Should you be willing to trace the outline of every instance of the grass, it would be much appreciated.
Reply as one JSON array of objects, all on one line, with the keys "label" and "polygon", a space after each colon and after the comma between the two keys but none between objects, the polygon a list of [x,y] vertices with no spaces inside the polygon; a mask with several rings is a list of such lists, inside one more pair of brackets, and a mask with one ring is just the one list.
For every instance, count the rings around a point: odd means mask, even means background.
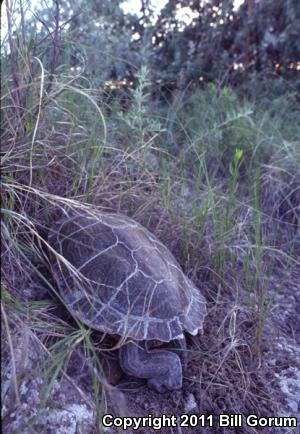
[{"label": "grass", "polygon": [[[74,386],[81,400],[97,414],[98,431],[102,431],[100,421],[113,394],[105,378],[99,356],[108,349],[97,341],[93,333],[68,314],[50,275],[47,236],[51,222],[71,208],[123,212],[135,218],[155,233],[172,251],[187,274],[203,292],[208,301],[209,313],[203,337],[193,338],[190,353],[193,362],[185,378],[200,385],[215,413],[225,411],[217,398],[219,388],[227,395],[226,409],[243,414],[251,408],[261,413],[273,411],[275,407],[269,385],[262,382],[259,372],[259,361],[270,332],[267,327],[278,292],[283,290],[284,274],[289,273],[293,285],[299,261],[297,254],[297,227],[299,220],[300,115],[298,110],[288,111],[294,104],[293,95],[284,97],[284,110],[274,112],[274,106],[280,107],[278,100],[262,107],[258,102],[244,102],[230,89],[218,90],[212,85],[184,96],[174,106],[160,103],[159,110],[154,109],[148,92],[149,82],[147,68],[142,68],[138,76],[138,86],[129,93],[128,110],[116,109],[118,102],[114,101],[110,112],[92,87],[84,88],[79,78],[57,71],[54,78],[39,59],[34,59],[24,41],[23,52],[17,54],[17,66],[11,65],[8,54],[2,66],[2,128],[4,132],[2,147],[2,210],[3,280],[5,288],[2,298],[3,342],[4,425],[13,432],[29,427],[39,429],[46,406],[55,406],[55,388],[65,379]],[[42,383],[35,386],[41,399],[34,402],[38,411],[33,414],[24,410],[22,390],[38,379]],[[11,68],[18,79],[18,87],[10,82]],[[31,71],[30,81],[26,82],[23,70]],[[75,371],[79,361],[83,372]],[[272,283],[277,278],[276,290]]]}]

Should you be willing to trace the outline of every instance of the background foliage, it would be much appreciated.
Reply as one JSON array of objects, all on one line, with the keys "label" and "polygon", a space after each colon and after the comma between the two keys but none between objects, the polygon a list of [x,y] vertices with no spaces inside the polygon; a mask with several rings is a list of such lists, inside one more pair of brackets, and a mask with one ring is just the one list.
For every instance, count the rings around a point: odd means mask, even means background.
[{"label": "background foliage", "polygon": [[[146,0],[141,3],[142,7],[139,15],[124,14],[121,1],[98,0],[91,2],[73,0],[62,2],[57,15],[57,2],[50,3],[44,8],[39,6],[33,18],[22,23],[22,37],[26,40],[28,52],[37,55],[47,68],[50,59],[60,64],[60,68],[80,67],[86,78],[91,80],[94,86],[102,86],[108,80],[134,80],[137,70],[144,64],[151,72],[151,80],[156,89],[158,85],[166,90],[183,89],[192,83],[203,85],[208,82],[214,82],[220,85],[245,85],[250,93],[253,88],[253,81],[291,81],[299,88],[300,34],[300,3],[296,0],[278,0],[274,2],[270,0],[247,0],[236,10],[233,0],[219,1],[186,1],[169,0],[158,14],[151,6],[151,2]],[[56,47],[51,47],[50,37],[58,36]],[[50,56],[53,49],[57,49],[55,59]]]}]

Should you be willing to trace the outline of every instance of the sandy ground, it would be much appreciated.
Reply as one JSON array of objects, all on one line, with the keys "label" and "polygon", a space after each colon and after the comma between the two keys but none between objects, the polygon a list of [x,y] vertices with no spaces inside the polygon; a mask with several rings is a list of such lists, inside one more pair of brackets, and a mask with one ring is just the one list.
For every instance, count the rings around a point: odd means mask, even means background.
[{"label": "sandy ground", "polygon": [[[213,340],[214,333],[220,333],[220,325],[211,303],[205,323],[204,335],[188,339],[188,354],[184,366],[184,380],[182,390],[160,394],[147,388],[142,380],[130,379],[123,375],[119,368],[116,358],[103,360],[103,365],[112,383],[117,383],[116,387],[106,384],[104,388],[104,395],[99,399],[101,416],[111,414],[116,417],[145,417],[146,427],[135,430],[128,428],[126,432],[147,433],[151,432],[172,433],[265,433],[299,433],[299,428],[288,429],[283,427],[259,428],[247,426],[245,417],[251,413],[261,416],[283,417],[295,415],[300,423],[300,286],[296,285],[283,287],[277,295],[265,329],[265,336],[257,354],[242,351],[242,346],[236,346],[244,374],[236,368],[237,364],[221,358],[226,353],[215,347],[216,352],[213,356],[214,345]],[[17,324],[13,334],[14,346],[17,350],[15,364],[23,363],[23,379],[18,386],[20,403],[10,412],[11,402],[16,398],[11,388],[11,364],[4,364],[2,385],[4,394],[3,411],[6,415],[3,426],[6,433],[22,432],[24,434],[33,432],[54,434],[96,433],[95,397],[92,392],[93,388],[88,371],[81,357],[75,354],[70,361],[66,375],[54,383],[53,388],[47,403],[43,403],[43,393],[45,386],[41,377],[30,378],[30,372],[40,363],[44,356],[30,333],[18,329]],[[220,427],[219,414],[237,414],[243,412],[242,426],[237,426],[241,421],[231,418],[231,427]],[[163,416],[175,416],[172,427],[159,427]],[[29,341],[31,350],[26,356],[26,364],[22,350],[25,338]],[[123,431],[112,427],[101,427],[100,432],[112,433]],[[246,316],[240,320],[246,330],[251,327],[251,322]]]}]

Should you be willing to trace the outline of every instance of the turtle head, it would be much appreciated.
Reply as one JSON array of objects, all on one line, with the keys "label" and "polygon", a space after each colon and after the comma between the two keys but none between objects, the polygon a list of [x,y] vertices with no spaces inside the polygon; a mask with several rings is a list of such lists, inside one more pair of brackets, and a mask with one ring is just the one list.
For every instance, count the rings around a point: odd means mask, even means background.
[{"label": "turtle head", "polygon": [[[169,391],[178,390],[182,388],[182,373],[181,364],[178,366],[176,362],[172,370],[168,371],[168,373],[163,375],[164,376],[156,377],[152,378],[147,381],[148,387],[162,393]],[[173,354],[176,356],[176,354],[172,353]]]},{"label": "turtle head", "polygon": [[182,367],[180,358],[176,353],[163,349],[158,349],[146,350],[144,345],[138,344],[134,342],[128,342],[120,348],[119,353],[120,364],[123,371],[132,376],[146,379],[149,387],[161,393],[168,391],[176,390],[182,388]]}]

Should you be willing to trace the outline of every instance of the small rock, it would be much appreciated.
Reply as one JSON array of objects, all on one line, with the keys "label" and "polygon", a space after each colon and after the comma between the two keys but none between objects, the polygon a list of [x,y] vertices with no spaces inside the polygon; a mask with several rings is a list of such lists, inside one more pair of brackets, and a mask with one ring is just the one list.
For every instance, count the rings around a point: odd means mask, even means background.
[{"label": "small rock", "polygon": [[197,409],[197,403],[195,397],[192,393],[190,393],[187,398],[185,405],[185,413],[188,413],[192,411]]}]

